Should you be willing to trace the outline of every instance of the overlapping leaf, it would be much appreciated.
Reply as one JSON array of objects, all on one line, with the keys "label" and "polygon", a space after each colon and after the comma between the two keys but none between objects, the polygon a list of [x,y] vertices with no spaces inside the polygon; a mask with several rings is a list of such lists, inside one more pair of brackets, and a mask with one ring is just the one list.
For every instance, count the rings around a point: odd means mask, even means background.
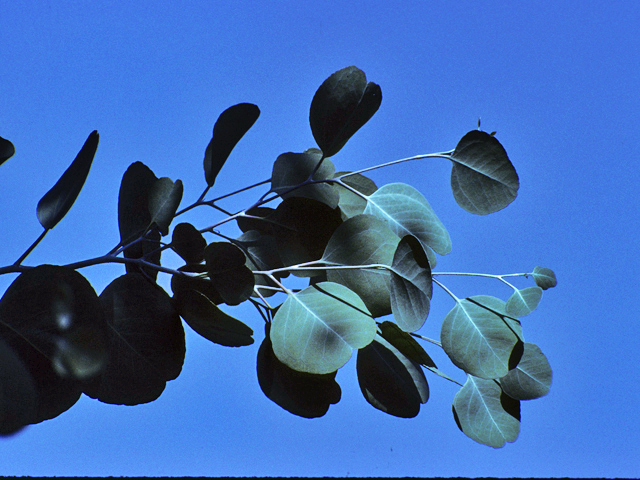
[{"label": "overlapping leaf", "polygon": [[149,192],[148,206],[150,214],[151,223],[156,225],[163,236],[168,234],[169,226],[173,219],[181,201],[183,192],[183,185],[180,179],[175,182],[166,177],[162,177],[154,183]]},{"label": "overlapping leaf", "polygon": [[474,296],[457,302],[455,306],[447,315],[442,323],[441,332],[442,347],[454,364],[469,374],[482,378],[495,379],[504,376],[519,360],[522,353],[521,329],[519,322],[506,316],[504,302],[494,297],[484,296]]},{"label": "overlapping leaf", "polygon": [[520,400],[528,400],[538,398],[547,394],[550,388],[552,377],[552,370],[545,356],[537,345],[530,343],[524,343],[524,351],[521,359],[516,368],[511,370],[503,377],[499,380],[503,391],[512,398]]},{"label": "overlapping leaf", "polygon": [[233,149],[244,135],[256,121],[260,114],[259,108],[255,105],[247,103],[241,103],[228,108],[219,117],[214,126],[212,137],[206,149],[204,160],[205,179],[209,187],[213,186],[219,173]]},{"label": "overlapping leaf", "polygon": [[[236,243],[245,252],[246,258],[246,266],[252,271],[266,271],[283,267],[281,259],[279,255],[275,238],[270,235],[265,235],[256,230],[249,230],[236,239]],[[254,275],[255,285],[278,287],[268,277],[258,274]],[[264,296],[269,296],[274,294],[275,290],[264,289],[260,289],[260,293]],[[277,273],[273,275],[280,278],[282,274]]]},{"label": "overlapping leaf", "polygon": [[393,232],[400,237],[407,235],[412,235],[422,242],[425,247],[431,247],[437,254],[446,255],[451,251],[451,240],[446,229],[421,193],[409,185],[402,183],[392,183],[383,186],[373,193],[368,199],[364,213],[374,215],[386,221]]},{"label": "overlapping leaf", "polygon": [[554,272],[550,269],[538,266],[534,268],[532,275],[537,286],[538,286],[544,290],[555,287],[557,284],[557,280]]},{"label": "overlapping leaf", "polygon": [[437,368],[435,363],[418,342],[408,333],[400,329],[395,323],[388,321],[384,321],[379,326],[381,336],[395,347],[405,356],[415,362],[426,367],[433,368]]},{"label": "overlapping leaf", "polygon": [[463,208],[471,213],[484,215],[498,211],[510,204],[516,198],[519,187],[519,180],[516,171],[499,141],[494,136],[479,130],[473,130],[468,133],[460,140],[450,158],[453,163],[451,178],[451,185],[455,200]]},{"label": "overlapping leaf", "polygon": [[391,308],[394,318],[401,329],[405,331],[416,331],[422,327],[429,313],[433,288],[430,264],[422,245],[415,237],[408,235],[400,240],[393,257],[390,284],[390,296]]},{"label": "overlapping leaf", "polygon": [[376,408],[384,412],[397,417],[410,418],[415,417],[419,412],[421,404],[426,403],[429,397],[429,387],[423,372],[419,364],[406,357],[396,348],[378,334],[375,339],[368,345],[358,350],[356,366],[360,388],[366,400]]},{"label": "overlapping leaf", "polygon": [[[348,219],[338,227],[327,244],[322,260],[329,263],[344,266],[377,265],[391,265],[395,251],[400,240],[389,228],[387,223],[375,216],[362,214]],[[388,269],[354,268],[348,269],[327,270],[327,280],[344,285],[356,293],[364,302],[368,309],[375,318],[391,313],[390,292],[390,275]]]},{"label": "overlapping leaf", "polygon": [[461,431],[477,442],[496,448],[501,448],[507,442],[514,442],[519,435],[520,421],[520,402],[511,398],[503,393],[497,381],[475,377],[469,374],[464,385],[454,397],[453,406],[454,417]]},{"label": "overlapping leaf", "polygon": [[85,393],[91,397],[106,403],[132,405],[150,402],[158,398],[164,390],[167,381],[177,378],[181,371],[185,354],[185,338],[181,321],[170,297],[159,287],[147,280],[142,274],[129,273],[115,279],[107,286],[100,296],[100,301],[105,312],[109,326],[109,360],[105,369],[100,375],[85,386]]},{"label": "overlapping leaf", "polygon": [[58,181],[42,198],[39,202],[37,208],[37,213],[38,219],[41,224],[46,230],[51,229],[66,215],[74,203],[83,187],[90,170],[98,146],[99,138],[98,131],[93,131],[86,140],[82,148],[74,160]]},{"label": "overlapping leaf", "polygon": [[200,232],[192,225],[188,223],[180,223],[174,228],[172,236],[171,248],[188,263],[197,264],[204,260],[204,250],[206,246],[206,241]]},{"label": "overlapping leaf", "polygon": [[310,373],[323,374],[334,372],[348,361],[354,349],[359,349],[369,344],[375,336],[376,324],[361,299],[352,291],[340,284],[329,282],[322,282],[308,287],[297,293],[289,295],[285,301],[279,308],[273,320],[270,335],[274,352],[279,360],[294,370]]},{"label": "overlapping leaf", "polygon": [[244,253],[236,246],[227,242],[215,242],[210,244],[205,248],[204,255],[210,280],[213,285],[224,301],[229,305],[237,305],[245,301],[251,296],[254,286],[254,276],[250,269],[245,266],[246,258]]},{"label": "overlapping leaf", "polygon": [[350,66],[336,72],[323,82],[313,97],[310,110],[310,126],[316,142],[327,158],[334,155],[345,145],[349,138],[369,120],[378,109],[382,100],[381,88],[372,82],[367,82],[364,72],[354,66]]},{"label": "overlapping leaf", "polygon": [[[339,207],[342,213],[343,220],[363,213],[367,204],[367,200],[349,189],[337,183],[335,187],[339,193]],[[372,195],[377,190],[377,186],[371,179],[360,174],[356,174],[343,177],[340,181],[366,196]],[[339,172],[334,175],[335,179],[348,172]]]},{"label": "overlapping leaf", "polygon": [[537,286],[517,290],[511,295],[506,304],[506,313],[512,316],[517,317],[525,316],[532,312],[537,306],[542,296],[542,289]]}]

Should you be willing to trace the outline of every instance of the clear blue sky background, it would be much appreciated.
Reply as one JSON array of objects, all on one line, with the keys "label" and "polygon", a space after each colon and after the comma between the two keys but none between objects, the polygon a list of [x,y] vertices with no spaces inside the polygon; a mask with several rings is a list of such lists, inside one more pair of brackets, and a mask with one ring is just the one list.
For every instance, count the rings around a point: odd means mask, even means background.
[{"label": "clear blue sky background", "polygon": [[[424,193],[451,233],[454,252],[439,261],[438,270],[501,273],[530,272],[537,264],[556,270],[559,286],[545,293],[539,309],[524,320],[527,339],[540,345],[555,371],[550,395],[523,404],[520,439],[497,450],[474,443],[458,430],[450,412],[456,386],[430,374],[431,398],[415,419],[405,420],[387,416],[367,404],[358,389],[354,357],[338,374],[343,399],[320,419],[308,420],[293,416],[263,396],[255,374],[255,357],[263,335],[263,321],[249,306],[230,311],[255,329],[256,344],[238,350],[217,346],[189,332],[184,370],[155,403],[134,407],[110,406],[84,397],[63,415],[0,441],[0,475],[221,475],[616,476],[640,476],[638,357],[638,244],[639,223],[637,138],[640,130],[640,3],[635,1],[589,2],[308,1],[110,2],[0,0],[0,135],[16,144],[17,154],[0,168],[0,264],[12,264],[42,231],[34,212],[38,200],[59,178],[93,129],[100,131],[100,144],[89,178],[73,209],[25,263],[66,263],[102,255],[118,243],[117,197],[121,176],[132,161],[144,161],[157,175],[185,181],[184,205],[198,198],[204,186],[202,155],[219,112],[238,102],[257,103],[263,114],[232,155],[215,185],[219,194],[268,178],[276,155],[315,146],[308,124],[308,109],[315,90],[328,75],[345,66],[356,65],[383,88],[382,108],[334,159],[339,169],[351,170],[412,155],[448,150],[482,118],[482,129],[496,132],[521,176],[519,198],[505,210],[483,218],[468,214],[455,205],[449,186],[450,165],[444,159],[405,165],[373,174],[379,185],[393,181],[409,182]],[[508,296],[510,292],[491,281],[444,279],[459,297],[484,293]],[[436,291],[425,334],[437,338],[442,318],[454,304],[442,291]],[[83,270],[98,292],[123,271],[121,266],[94,266]],[[187,219],[204,228],[218,218],[211,210],[196,211]],[[441,352],[429,348],[441,368],[462,379]],[[0,281],[3,292],[16,275],[5,275]],[[249,196],[229,206],[245,207]]]}]

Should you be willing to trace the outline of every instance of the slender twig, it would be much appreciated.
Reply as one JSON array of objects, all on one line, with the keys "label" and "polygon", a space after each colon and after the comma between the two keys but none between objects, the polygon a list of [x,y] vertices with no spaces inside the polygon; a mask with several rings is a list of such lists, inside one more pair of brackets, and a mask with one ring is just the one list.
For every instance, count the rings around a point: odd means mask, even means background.
[{"label": "slender twig", "polygon": [[16,266],[21,264],[27,257],[37,246],[44,238],[50,229],[45,229],[32,245],[28,248],[14,264]]}]

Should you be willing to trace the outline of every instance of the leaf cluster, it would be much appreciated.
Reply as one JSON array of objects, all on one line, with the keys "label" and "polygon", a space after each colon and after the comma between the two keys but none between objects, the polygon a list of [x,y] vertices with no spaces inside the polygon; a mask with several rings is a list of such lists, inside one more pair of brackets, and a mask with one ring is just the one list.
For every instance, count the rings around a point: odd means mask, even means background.
[{"label": "leaf cluster", "polygon": [[[450,152],[420,155],[354,171],[336,171],[333,158],[376,112],[382,101],[381,89],[354,66],[333,73],[318,89],[311,102],[309,122],[317,146],[302,152],[285,152],[274,160],[271,178],[212,199],[207,199],[235,146],[255,123],[261,113],[256,105],[241,103],[220,114],[203,156],[205,190],[197,200],[181,210],[183,182],[157,176],[147,165],[136,161],[123,174],[118,201],[119,243],[106,255],[68,265],[22,265],[32,249],[66,216],[82,189],[98,147],[98,132],[92,132],[72,164],[38,204],[37,217],[45,231],[16,263],[0,269],[0,273],[19,273],[0,301],[0,434],[11,434],[25,426],[53,418],[71,407],[82,394],[106,403],[132,405],[154,401],[181,371],[185,355],[184,324],[211,342],[232,348],[254,344],[253,329],[224,310],[249,301],[265,321],[265,336],[257,352],[257,377],[264,394],[284,409],[306,418],[323,416],[342,396],[335,374],[357,351],[355,366],[363,398],[373,407],[392,416],[415,417],[429,398],[428,372],[462,386],[453,400],[453,419],[466,435],[493,448],[515,440],[519,432],[520,402],[546,395],[551,383],[551,368],[538,346],[524,341],[522,319],[537,307],[543,291],[556,285],[554,272],[537,266],[531,273],[503,275],[469,274],[497,279],[513,290],[507,301],[482,295],[459,299],[438,278],[453,274],[435,271],[438,255],[448,255],[453,247],[448,231],[424,196],[408,183],[392,183],[378,187],[365,173],[402,162],[440,158],[451,161],[451,189],[458,204],[469,213],[484,215],[501,210],[516,198],[520,179],[496,136],[477,130],[469,131]],[[429,316],[434,285],[446,291],[455,303],[442,322],[440,342],[418,334]],[[124,272],[98,295],[78,269],[107,262],[124,264]],[[467,378],[463,385],[438,368],[419,340],[444,350],[453,363]],[[217,203],[244,190],[265,189],[254,203],[231,214]],[[221,218],[205,228],[174,220],[184,212],[198,207],[211,209]],[[164,267],[161,260],[168,249],[185,262],[178,270]],[[0,138],[0,165],[16,151],[10,141]],[[531,276],[536,285],[518,289],[505,278]],[[159,273],[171,275],[171,295],[156,284]],[[235,222],[243,234],[234,238],[220,228]]]}]

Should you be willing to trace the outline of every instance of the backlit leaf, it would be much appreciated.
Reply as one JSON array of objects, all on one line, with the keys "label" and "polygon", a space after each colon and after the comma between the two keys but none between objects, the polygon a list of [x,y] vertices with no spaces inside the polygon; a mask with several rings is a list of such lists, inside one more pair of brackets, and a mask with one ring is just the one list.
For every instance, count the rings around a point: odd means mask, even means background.
[{"label": "backlit leaf", "polygon": [[503,393],[499,385],[493,380],[481,379],[468,374],[467,381],[454,397],[453,406],[453,412],[455,420],[462,432],[477,442],[495,448],[500,448],[507,442],[514,442],[518,437],[520,425],[520,402],[511,398]]},{"label": "backlit leaf", "polygon": [[379,86],[371,82],[367,83],[365,73],[353,66],[349,66],[336,72],[323,82],[313,97],[310,110],[310,126],[316,142],[327,158],[336,154],[346,143],[350,137],[368,121],[379,108],[382,98],[381,90]]},{"label": "backlit leaf", "polygon": [[219,173],[229,156],[232,150],[244,135],[248,131],[258,118],[260,114],[259,108],[255,105],[247,103],[240,103],[225,110],[219,117],[214,126],[212,137],[206,149],[204,160],[205,179],[209,187],[213,186]]},{"label": "backlit leaf", "polygon": [[521,317],[527,315],[533,311],[537,306],[542,296],[542,289],[537,286],[517,290],[511,295],[506,304],[506,311],[510,316]]},{"label": "backlit leaf", "polygon": [[68,212],[74,203],[83,187],[90,170],[98,146],[99,136],[97,131],[93,131],[89,136],[77,156],[52,189],[47,192],[38,203],[37,210],[38,219],[42,226],[47,230],[53,228]]},{"label": "backlit leaf", "polygon": [[552,370],[545,356],[537,345],[530,343],[524,343],[524,350],[523,355],[516,368],[511,370],[503,377],[499,380],[503,391],[511,397],[520,400],[528,400],[538,398],[547,394],[550,388],[552,377]]},{"label": "backlit leaf", "polygon": [[471,213],[484,215],[498,211],[510,204],[516,198],[519,187],[519,180],[516,171],[499,141],[495,137],[480,130],[473,130],[466,134],[459,142],[450,158],[453,163],[451,178],[451,185],[455,200],[463,208]]},{"label": "backlit leaf", "polygon": [[369,197],[364,213],[374,215],[386,221],[392,231],[401,238],[407,235],[413,235],[425,245],[432,248],[437,254],[446,255],[451,251],[451,240],[446,229],[421,193],[409,185],[402,183],[391,183],[380,188]]},{"label": "backlit leaf", "polygon": [[555,273],[550,269],[538,266],[534,268],[532,275],[537,286],[538,286],[544,290],[555,287],[557,284]]},{"label": "backlit leaf", "polygon": [[[339,184],[334,185],[339,194],[339,207],[342,213],[343,220],[363,213],[366,207],[367,201],[366,199],[343,186]],[[341,181],[366,196],[373,194],[377,190],[377,186],[371,179],[360,174],[345,176]],[[339,172],[334,175],[335,179],[348,172]]]},{"label": "backlit leaf", "polygon": [[273,320],[270,335],[274,352],[278,359],[294,370],[310,373],[323,374],[334,372],[348,361],[352,354],[352,350],[364,347],[372,341],[376,332],[376,324],[361,299],[353,292],[346,287],[332,282],[323,282],[310,286],[295,294],[290,294],[278,310]]}]

